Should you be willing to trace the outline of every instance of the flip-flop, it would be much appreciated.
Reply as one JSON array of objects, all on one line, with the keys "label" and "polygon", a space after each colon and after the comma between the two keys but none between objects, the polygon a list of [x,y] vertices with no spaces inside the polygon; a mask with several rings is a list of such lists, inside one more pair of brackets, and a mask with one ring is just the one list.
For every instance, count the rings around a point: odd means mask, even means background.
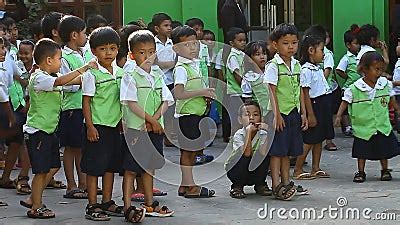
[{"label": "flip-flop", "polygon": [[330,151],[337,151],[338,149],[336,145],[332,143],[328,144],[327,143],[324,147],[325,150]]},{"label": "flip-flop", "polygon": [[330,178],[330,175],[326,172],[322,170],[318,170],[320,171],[317,171],[311,175],[319,178]]},{"label": "flip-flop", "polygon": [[297,190],[296,195],[309,195],[309,191],[301,186],[302,185],[297,185],[296,190]]},{"label": "flip-flop", "polygon": [[[32,208],[32,204],[30,204],[22,200],[20,200],[20,205],[26,208],[31,209]],[[41,205],[43,206],[41,207],[46,208],[46,205],[44,204]]]},{"label": "flip-flop", "polygon": [[316,176],[314,176],[310,173],[308,172],[304,172],[298,175],[297,176],[293,175],[293,179],[298,180],[311,180],[316,179]]},{"label": "flip-flop", "polygon": [[142,193],[133,193],[131,196],[131,201],[138,202],[144,202],[144,194]]},{"label": "flip-flop", "polygon": [[214,196],[215,195],[215,191],[213,190],[209,190],[208,188],[202,187],[200,188],[200,192],[196,194],[189,194],[187,191],[184,195],[185,198],[209,198]]},{"label": "flip-flop", "polygon": [[159,189],[155,188],[153,188],[153,196],[166,196],[167,194],[167,192],[164,192]]},{"label": "flip-flop", "polygon": [[4,207],[9,205],[5,202],[0,201],[0,207]]},{"label": "flip-flop", "polygon": [[88,194],[84,191],[80,189],[73,189],[68,191],[67,191],[65,195],[63,195],[64,198],[69,199],[86,199],[88,198]]}]

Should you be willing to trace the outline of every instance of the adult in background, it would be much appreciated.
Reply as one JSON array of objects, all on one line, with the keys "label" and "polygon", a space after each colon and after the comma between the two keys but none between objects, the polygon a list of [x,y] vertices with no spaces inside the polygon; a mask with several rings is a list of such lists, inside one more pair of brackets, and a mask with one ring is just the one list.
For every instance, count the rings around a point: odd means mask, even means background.
[{"label": "adult in background", "polygon": [[248,28],[246,20],[244,13],[244,9],[240,1],[241,0],[218,0],[217,10],[217,14],[219,27],[223,29],[224,36],[224,40],[228,39],[226,35],[229,29],[233,27],[237,27],[243,29],[244,31],[248,31]]}]

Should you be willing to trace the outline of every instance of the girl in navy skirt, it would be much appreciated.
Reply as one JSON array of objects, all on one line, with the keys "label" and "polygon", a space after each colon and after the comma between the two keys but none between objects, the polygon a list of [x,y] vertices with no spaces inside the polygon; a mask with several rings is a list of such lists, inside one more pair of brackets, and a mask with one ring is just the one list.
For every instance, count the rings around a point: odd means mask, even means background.
[{"label": "girl in navy skirt", "polygon": [[[300,75],[300,84],[303,90],[305,103],[307,114],[307,119],[309,123],[309,129],[303,132],[304,151],[302,155],[297,158],[296,164],[293,175],[294,179],[305,180],[315,179],[316,177],[325,178],[331,177],[328,173],[320,169],[320,164],[322,149],[322,142],[327,139],[333,136],[334,132],[333,125],[331,105],[331,90],[323,71],[319,65],[324,60],[324,40],[317,36],[311,34],[305,36],[302,42],[301,49],[301,59],[302,67]],[[310,150],[312,150],[312,168],[311,173],[303,170],[304,163]]]},{"label": "girl in navy skirt", "polygon": [[358,159],[358,169],[353,180],[355,182],[360,183],[366,180],[365,166],[366,160],[380,160],[382,168],[381,173],[381,181],[390,181],[392,177],[388,168],[388,159],[398,155],[400,152],[395,135],[393,133],[389,118],[389,110],[388,105],[392,104],[398,113],[400,109],[393,96],[392,89],[392,83],[385,78],[381,76],[385,69],[384,59],[378,52],[367,52],[362,57],[358,68],[358,72],[364,76],[358,80],[345,91],[343,99],[336,118],[335,125],[340,125],[343,113],[347,107],[353,125],[354,137],[354,141],[352,151],[352,157]]}]

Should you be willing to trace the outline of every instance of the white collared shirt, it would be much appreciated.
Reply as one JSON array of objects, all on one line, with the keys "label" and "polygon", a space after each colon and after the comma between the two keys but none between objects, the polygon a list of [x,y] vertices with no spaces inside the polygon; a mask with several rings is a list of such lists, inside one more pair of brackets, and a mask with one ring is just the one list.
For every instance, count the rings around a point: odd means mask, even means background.
[{"label": "white collared shirt", "polygon": [[[387,80],[388,79],[384,77],[380,77],[377,81],[374,88],[371,87],[361,78],[354,83],[354,84],[360,91],[367,92],[369,100],[370,100],[374,99],[376,94],[376,90],[380,90],[384,89],[386,85],[388,85],[389,91],[390,96],[394,96],[393,90],[393,86],[391,82]],[[353,101],[353,95],[350,88],[347,88],[344,93],[342,100],[347,102],[351,104]]]},{"label": "white collared shirt", "polygon": [[224,66],[223,60],[222,56],[223,58],[223,49],[220,49],[216,55],[214,63],[215,63],[215,69],[218,70],[222,70],[223,65]]},{"label": "white collared shirt", "polygon": [[[235,73],[233,72],[238,69],[239,71],[242,64],[242,62],[238,62],[237,58],[235,57],[231,57],[231,55],[229,55],[227,65],[227,67],[231,73]],[[244,58],[245,53],[235,48],[231,48],[231,51],[235,53],[243,56]],[[243,76],[243,74],[241,74],[239,75]]]},{"label": "white collared shirt", "polygon": [[[274,63],[268,63],[265,69],[264,83],[271,84],[275,86],[277,86],[278,83],[279,73],[277,65]],[[299,62],[293,57],[291,59],[291,63],[290,68],[288,67],[280,56],[279,54],[275,54],[274,59],[276,59],[277,63],[280,64],[284,64],[292,74],[295,69],[295,65]]]},{"label": "white collared shirt", "polygon": [[9,87],[11,87],[13,82],[13,74],[4,67],[4,62],[1,62],[0,65],[0,103],[10,102],[9,101]]},{"label": "white collared shirt", "polygon": [[[393,73],[393,81],[400,81],[400,58],[399,58],[395,65],[395,67]],[[400,86],[397,86],[393,87],[394,94],[396,95],[400,95]]]},{"label": "white collared shirt", "polygon": [[[201,60],[204,56],[206,59],[206,62],[207,66],[211,66],[211,60],[209,54],[209,50],[207,45],[202,43],[203,42],[199,41],[200,45],[199,52],[199,57]],[[203,54],[204,51],[204,55]]]},{"label": "white collared shirt", "polygon": [[377,50],[372,47],[368,45],[361,45],[361,48],[356,58],[357,64],[358,65],[363,55],[368,52],[377,52],[375,51]]},{"label": "white collared shirt", "polygon": [[[176,66],[175,69],[173,76],[175,80],[173,85],[182,84],[185,86],[187,82],[187,77],[188,75],[186,69],[182,66]],[[188,65],[198,73],[200,73],[200,62],[198,59],[194,59],[192,60],[179,56],[178,57],[178,62]]]},{"label": "white collared shirt", "polygon": [[[64,53],[69,55],[70,54],[74,55],[77,59],[79,59],[83,66],[86,63],[85,60],[84,56],[85,52],[86,51],[84,47],[80,48],[81,53],[72,49],[67,46],[65,46],[61,49]],[[69,64],[65,58],[61,58],[61,64],[60,73],[63,75],[65,75],[71,72],[72,71]],[[82,87],[79,85],[70,85],[68,86],[63,86],[63,91],[66,92],[76,92]]]},{"label": "white collared shirt", "polygon": [[310,98],[314,98],[327,94],[331,93],[331,92],[330,88],[321,68],[317,65],[307,62],[302,67],[300,75],[300,86],[304,88],[309,88],[309,94]]},{"label": "white collared shirt", "polygon": [[[82,94],[85,96],[89,96],[93,97],[95,95],[96,89],[96,79],[94,75],[88,69],[82,76]],[[113,79],[116,79],[116,74],[118,66],[117,67],[116,61],[113,61],[112,64],[113,74],[112,74],[105,68],[98,63],[98,68],[101,72],[109,74]]]},{"label": "white collared shirt", "polygon": [[[137,92],[136,82],[134,78],[128,73],[125,73],[121,81],[120,95],[120,99],[121,103],[126,104],[126,101],[131,101],[136,102],[138,101]],[[136,66],[135,71],[139,74],[143,76],[145,76],[146,79],[151,85],[154,89],[155,81],[154,73],[157,73],[162,75],[162,70],[156,65],[151,66],[151,71],[152,72],[148,73],[138,66]],[[166,85],[163,79],[160,81],[162,82],[162,86],[161,97],[163,102],[167,101],[168,102],[168,106],[170,106],[174,104],[174,100],[172,94]]]},{"label": "white collared shirt", "polygon": [[324,66],[323,66],[325,71],[325,69],[329,69],[333,70],[334,66],[334,58],[333,54],[330,50],[325,47],[324,48],[324,58],[323,62]]},{"label": "white collared shirt", "polygon": [[134,71],[135,70],[137,65],[135,60],[133,60],[128,56],[127,55],[127,59],[122,69],[123,69],[125,73],[129,73]]},{"label": "white collared shirt", "polygon": [[[156,35],[155,38],[156,48],[157,54],[157,58],[159,62],[170,62],[175,61],[176,55],[176,54],[172,47],[173,47],[173,43],[171,39],[167,37],[167,40],[164,45]],[[167,86],[168,85],[173,84],[174,80],[172,75],[173,71],[173,69],[163,69],[164,76],[164,80]]]},{"label": "white collared shirt", "polygon": [[347,51],[347,52],[341,59],[336,69],[340,70],[341,71],[346,72],[349,62],[349,57],[355,57],[355,55],[349,51]]},{"label": "white collared shirt", "polygon": [[242,93],[242,97],[252,97],[252,91],[251,82],[258,80],[261,77],[265,75],[263,73],[261,74],[258,73],[253,71],[248,71],[243,77],[241,85]]}]

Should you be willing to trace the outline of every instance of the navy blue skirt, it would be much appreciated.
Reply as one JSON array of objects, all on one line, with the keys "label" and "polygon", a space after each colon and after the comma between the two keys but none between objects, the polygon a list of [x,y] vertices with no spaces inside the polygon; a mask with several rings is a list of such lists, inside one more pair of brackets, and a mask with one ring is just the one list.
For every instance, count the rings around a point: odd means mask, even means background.
[{"label": "navy blue skirt", "polygon": [[392,131],[388,137],[378,131],[378,134],[374,135],[368,141],[355,137],[354,139],[352,151],[352,157],[355,158],[361,159],[374,160],[389,159],[396,156],[400,154],[400,149],[398,145],[397,139]]}]

